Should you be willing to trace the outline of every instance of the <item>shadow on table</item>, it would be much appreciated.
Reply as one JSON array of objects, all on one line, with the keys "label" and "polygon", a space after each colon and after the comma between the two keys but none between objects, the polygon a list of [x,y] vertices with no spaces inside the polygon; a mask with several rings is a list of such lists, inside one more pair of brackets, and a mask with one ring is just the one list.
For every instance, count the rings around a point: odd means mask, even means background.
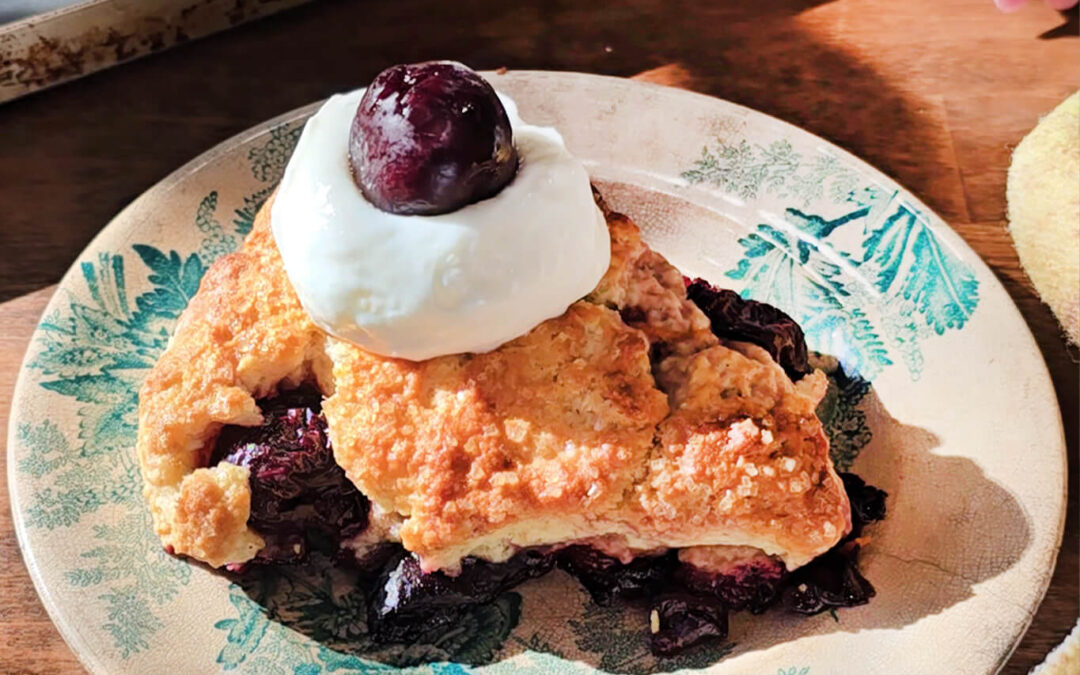
[{"label": "shadow on table", "polygon": [[1080,7],[1074,7],[1072,9],[1060,12],[1063,22],[1062,24],[1039,35],[1039,39],[1046,40],[1074,37],[1080,32]]}]

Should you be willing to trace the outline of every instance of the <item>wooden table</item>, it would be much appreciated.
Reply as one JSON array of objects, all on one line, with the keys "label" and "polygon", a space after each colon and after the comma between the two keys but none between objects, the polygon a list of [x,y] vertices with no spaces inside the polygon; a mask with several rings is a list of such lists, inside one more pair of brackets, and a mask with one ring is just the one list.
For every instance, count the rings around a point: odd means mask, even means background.
[{"label": "wooden table", "polygon": [[[337,91],[361,86],[387,64],[450,57],[474,66],[572,70],[629,76],[639,73],[741,103],[794,123],[843,146],[897,179],[941,214],[994,269],[1028,321],[1050,368],[1064,415],[1070,458],[1070,485],[1077,483],[1078,375],[1075,350],[1067,350],[1054,319],[1027,282],[1006,232],[1004,186],[1011,149],[1038,119],[1080,84],[1076,11],[1063,18],[1037,2],[1016,15],[1000,16],[988,0],[771,0],[712,2],[696,0],[630,0],[601,3],[555,0],[444,2],[440,0],[374,0],[367,2],[319,2],[54,89],[0,107],[0,302],[0,402],[0,419],[5,419],[20,355],[53,285],[91,237],[123,206],[183,162],[252,124]],[[39,604],[19,557],[4,491],[0,493],[0,672],[77,672],[80,668]],[[1050,591],[1005,673],[1025,673],[1067,634],[1079,614],[1077,497],[1071,494],[1064,543]]]}]

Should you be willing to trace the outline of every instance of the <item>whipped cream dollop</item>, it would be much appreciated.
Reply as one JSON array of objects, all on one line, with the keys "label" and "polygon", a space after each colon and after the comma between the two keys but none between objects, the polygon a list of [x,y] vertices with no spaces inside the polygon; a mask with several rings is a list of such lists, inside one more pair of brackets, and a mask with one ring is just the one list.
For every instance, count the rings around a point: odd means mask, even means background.
[{"label": "whipped cream dollop", "polygon": [[455,353],[488,351],[524,334],[543,321],[561,315],[568,306],[591,291],[608,268],[611,246],[604,216],[593,200],[589,177],[582,163],[570,154],[556,129],[525,124],[511,98],[499,95],[509,117],[520,164],[514,179],[497,195],[449,213],[428,216],[396,215],[380,210],[367,201],[353,179],[347,154],[351,122],[364,92],[359,90],[331,97],[307,123],[287,167],[271,210],[271,225],[289,279],[314,322],[330,334],[380,355],[418,360]]}]

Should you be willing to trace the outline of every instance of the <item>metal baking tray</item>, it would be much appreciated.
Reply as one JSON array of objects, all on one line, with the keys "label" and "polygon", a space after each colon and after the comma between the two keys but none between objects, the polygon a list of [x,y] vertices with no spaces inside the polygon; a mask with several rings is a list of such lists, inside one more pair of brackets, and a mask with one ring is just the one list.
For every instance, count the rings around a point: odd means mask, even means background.
[{"label": "metal baking tray", "polygon": [[0,103],[216,32],[311,0],[84,0],[65,7],[26,17],[0,26]]}]

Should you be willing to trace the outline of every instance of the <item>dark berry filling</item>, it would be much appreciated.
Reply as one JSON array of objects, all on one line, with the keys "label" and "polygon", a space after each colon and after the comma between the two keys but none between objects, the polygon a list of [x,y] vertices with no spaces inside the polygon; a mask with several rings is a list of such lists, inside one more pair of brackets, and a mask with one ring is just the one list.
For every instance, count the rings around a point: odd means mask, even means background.
[{"label": "dark berry filling", "polygon": [[680,565],[676,571],[676,579],[685,588],[701,596],[711,597],[732,611],[748,610],[754,614],[759,614],[774,604],[786,575],[786,569],[782,562],[774,558],[763,556],[734,566],[727,573],[717,573],[704,570],[689,564]]},{"label": "dark berry filling", "polygon": [[563,548],[558,552],[557,565],[578,580],[597,604],[606,605],[618,598],[630,600],[651,597],[669,585],[672,574],[678,563],[676,551],[672,550],[661,556],[644,556],[636,558],[625,564],[589,546],[576,545]]},{"label": "dark berry filling", "polygon": [[650,617],[649,647],[654,655],[664,657],[676,656],[689,647],[708,641],[723,641],[728,635],[728,608],[707,597],[684,592],[661,594],[654,599]]},{"label": "dark berry filling", "polygon": [[222,461],[249,468],[250,473],[251,499],[250,526],[264,538],[266,544],[255,559],[259,562],[289,563],[304,560],[311,545],[331,544],[335,549],[340,541],[363,531],[367,525],[369,503],[334,460],[325,420],[321,413],[321,394],[313,388],[304,387],[258,402],[265,422],[257,427],[226,426],[221,432],[210,460],[213,465]]},{"label": "dark berry filling", "polygon": [[792,611],[804,614],[814,614],[834,608],[856,606],[866,604],[876,594],[873,586],[860,572],[858,564],[859,545],[858,540],[865,525],[884,519],[886,511],[885,502],[888,493],[865,483],[859,476],[849,473],[840,473],[851,505],[852,519],[852,530],[847,537],[836,546],[793,573],[787,580],[783,593],[783,605]]},{"label": "dark berry filling", "polygon": [[489,602],[503,592],[558,567],[575,577],[599,605],[614,602],[645,603],[650,610],[649,645],[655,655],[668,657],[701,642],[726,639],[728,612],[747,610],[756,614],[780,604],[787,610],[802,614],[814,614],[834,608],[865,604],[874,594],[873,586],[857,571],[858,546],[855,542],[865,524],[883,518],[885,493],[862,482],[856,475],[841,474],[853,508],[853,531],[833,549],[791,574],[778,559],[763,556],[735,563],[723,572],[708,571],[678,561],[677,550],[654,556],[640,556],[626,564],[589,546],[575,545],[555,550],[525,550],[504,563],[492,563],[472,558],[465,559],[457,577],[437,572],[424,574],[415,558],[395,544],[391,555],[373,563],[370,553],[362,564],[362,576],[371,581],[369,625],[376,639],[393,643],[408,642],[441,626],[451,625],[468,606]]},{"label": "dark berry filling", "polygon": [[416,557],[399,548],[375,576],[375,582],[370,591],[369,624],[376,639],[392,643],[407,643],[441,625],[448,625],[469,606],[492,601],[500,594],[530,579],[544,575],[552,569],[555,560],[549,553],[526,549],[503,563],[492,563],[473,558],[463,559],[459,574],[452,576],[439,572],[423,573]]},{"label": "dark berry filling", "polygon": [[717,288],[702,279],[687,280],[687,297],[697,305],[710,320],[713,333],[721,338],[751,342],[765,349],[784,369],[794,381],[811,372],[805,338],[801,327],[790,317],[780,310],[768,304],[742,298],[738,293],[730,290]]},{"label": "dark berry filling", "polygon": [[[368,627],[372,639],[385,644],[411,643],[455,624],[469,607],[490,602],[509,589],[558,567],[575,577],[599,605],[616,601],[646,604],[650,612],[649,647],[657,656],[672,656],[701,642],[723,640],[727,637],[729,612],[746,610],[756,614],[778,605],[802,615],[867,603],[876,591],[858,570],[859,538],[865,525],[885,517],[885,493],[852,474],[840,474],[851,503],[853,531],[828,552],[790,574],[778,559],[763,556],[734,563],[722,573],[679,562],[677,551],[638,557],[626,564],[589,546],[575,545],[559,549],[525,550],[503,563],[492,563],[473,558],[464,559],[460,574],[423,573],[417,560],[398,544],[387,543],[368,550],[360,560],[341,552],[356,572],[369,600]],[[313,545],[337,552],[343,541],[362,532],[367,527],[369,503],[335,464],[318,391],[303,387],[259,402],[266,421],[260,427],[225,427],[218,440],[210,462],[225,461],[250,468],[252,497],[250,525],[267,540],[255,562],[300,563]],[[688,295],[707,313],[717,336],[753,342],[768,350],[793,378],[809,372],[806,346],[800,328],[781,311],[697,281],[688,284]]]}]

